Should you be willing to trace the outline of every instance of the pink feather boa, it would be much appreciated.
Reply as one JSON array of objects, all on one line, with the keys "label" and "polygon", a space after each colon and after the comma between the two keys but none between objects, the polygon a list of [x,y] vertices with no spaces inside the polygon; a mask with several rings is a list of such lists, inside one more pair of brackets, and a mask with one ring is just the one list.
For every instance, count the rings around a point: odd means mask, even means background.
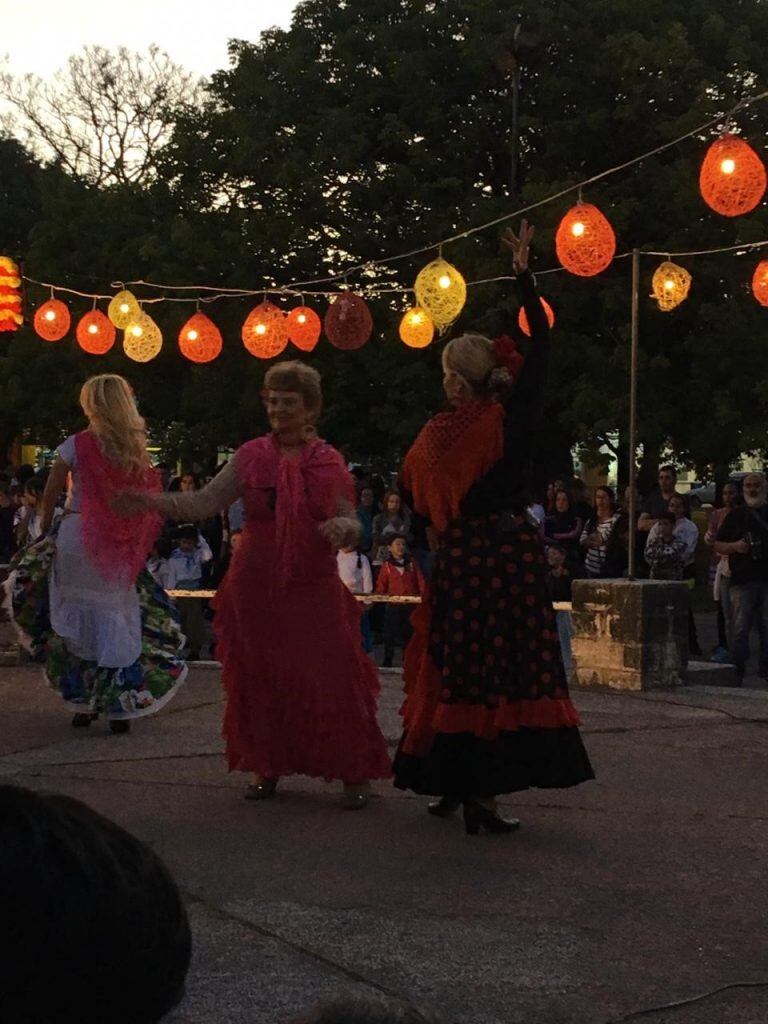
[{"label": "pink feather boa", "polygon": [[81,526],[83,543],[87,555],[107,582],[133,584],[162,528],[162,518],[157,512],[148,511],[129,517],[121,517],[113,510],[112,501],[123,490],[161,491],[160,477],[156,470],[148,468],[139,475],[120,467],[106,456],[97,437],[88,429],[75,436],[76,469],[81,500]]}]

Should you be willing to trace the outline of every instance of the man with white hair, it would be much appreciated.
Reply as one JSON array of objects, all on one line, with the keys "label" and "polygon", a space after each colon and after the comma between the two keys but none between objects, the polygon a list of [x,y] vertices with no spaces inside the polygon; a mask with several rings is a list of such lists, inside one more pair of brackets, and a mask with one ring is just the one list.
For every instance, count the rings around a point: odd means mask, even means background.
[{"label": "man with white hair", "polygon": [[749,637],[752,624],[757,625],[760,638],[759,675],[768,680],[768,498],[766,480],[762,473],[751,473],[744,479],[743,488],[744,505],[733,509],[724,521],[717,534],[714,549],[717,554],[728,556],[731,576],[730,595],[733,620],[731,655],[741,684],[749,656]]}]

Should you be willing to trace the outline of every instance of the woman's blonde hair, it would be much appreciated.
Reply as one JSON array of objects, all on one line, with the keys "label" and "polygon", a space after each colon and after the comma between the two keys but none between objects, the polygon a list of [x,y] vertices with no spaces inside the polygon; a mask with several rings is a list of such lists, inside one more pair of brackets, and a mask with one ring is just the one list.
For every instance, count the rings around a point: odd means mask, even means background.
[{"label": "woman's blonde hair", "polygon": [[442,359],[444,369],[449,370],[459,376],[473,394],[478,395],[490,394],[493,389],[493,373],[497,366],[494,343],[483,335],[468,333],[455,338],[448,342],[443,351]]},{"label": "woman's blonde hair", "polygon": [[138,412],[131,387],[122,376],[110,374],[102,374],[90,378],[83,384],[80,394],[80,404],[89,421],[90,427],[99,439],[106,455],[128,471],[139,475],[151,465],[146,449],[147,439],[145,422]]},{"label": "woman's blonde hair", "polygon": [[322,398],[321,377],[317,370],[298,360],[279,362],[271,366],[266,373],[264,380],[264,389],[269,390],[295,392],[301,396],[305,406],[315,420],[319,417],[322,406]]}]

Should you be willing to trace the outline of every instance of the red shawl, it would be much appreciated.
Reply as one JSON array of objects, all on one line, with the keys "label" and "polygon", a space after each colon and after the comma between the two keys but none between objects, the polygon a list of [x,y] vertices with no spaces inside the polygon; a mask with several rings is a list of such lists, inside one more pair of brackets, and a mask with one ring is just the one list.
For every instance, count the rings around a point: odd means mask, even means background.
[{"label": "red shawl", "polygon": [[87,429],[75,436],[76,471],[80,496],[81,528],[85,552],[107,582],[133,584],[161,530],[163,518],[156,512],[148,511],[129,517],[122,517],[116,514],[111,503],[116,495],[127,490],[143,490],[157,492],[161,490],[159,474],[150,467],[138,474],[121,467],[107,457],[96,435]]},{"label": "red shawl", "polygon": [[415,511],[428,518],[439,533],[443,533],[452,519],[458,517],[460,503],[473,484],[488,472],[503,455],[503,427],[504,411],[500,404],[485,400],[476,400],[462,405],[450,412],[438,414],[424,426],[405,459],[401,477],[403,485],[411,494]]}]

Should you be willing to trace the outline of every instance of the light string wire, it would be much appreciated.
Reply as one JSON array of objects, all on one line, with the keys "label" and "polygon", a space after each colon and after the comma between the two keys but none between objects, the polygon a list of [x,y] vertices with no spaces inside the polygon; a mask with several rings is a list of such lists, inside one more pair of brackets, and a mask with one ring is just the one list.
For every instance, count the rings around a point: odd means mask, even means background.
[{"label": "light string wire", "polygon": [[[684,258],[711,255],[729,252],[737,252],[745,255],[753,250],[768,247],[768,239],[759,241],[696,251],[638,250],[644,256]],[[208,296],[177,297],[167,296],[140,299],[142,304],[155,304],[164,302],[183,303],[211,303],[223,299],[251,298],[264,295],[265,289],[231,289]],[[89,293],[37,280],[23,274],[23,279],[29,283],[48,289],[96,300],[111,300],[114,296],[110,294]],[[301,292],[293,289],[274,288],[265,290],[269,295],[302,295],[318,298],[328,298],[341,293],[310,290],[306,289]],[[408,294],[414,291],[413,287],[395,286],[383,288],[373,285],[360,288],[372,298],[387,294]],[[515,281],[515,275],[501,275],[467,282],[467,287]],[[174,286],[138,281],[128,283],[170,290],[197,290],[197,286]],[[566,272],[563,266],[535,271],[537,277]],[[613,262],[632,257],[632,250],[614,256]],[[213,290],[208,286],[200,286],[200,290]]]},{"label": "light string wire", "polygon": [[[434,250],[441,256],[443,246],[489,229],[553,202],[575,191],[581,192],[586,187],[638,164],[668,150],[722,122],[727,125],[737,112],[768,98],[768,89],[754,96],[744,98],[728,111],[717,115],[693,129],[645,153],[574,184],[533,203],[458,233],[401,254],[367,260],[352,267],[329,276],[293,282],[285,286],[262,287],[257,289],[238,289],[204,285],[169,285],[141,280],[112,282],[112,287],[139,286],[165,291],[215,292],[212,296],[144,298],[140,301],[151,304],[165,301],[181,303],[194,301],[211,302],[224,298],[243,298],[258,295],[311,295],[329,298],[338,292],[308,291],[306,286],[344,281],[350,276],[363,271],[373,271],[377,268]],[[672,253],[665,251],[640,250],[644,255],[687,257],[758,248],[768,245],[766,241],[704,250]],[[30,283],[81,297],[95,299],[111,299],[113,295],[90,293],[39,281],[22,274],[24,280]],[[382,294],[393,293],[403,294],[412,292],[413,288],[393,286],[385,288],[363,285],[358,288],[372,297]],[[511,279],[505,275],[500,277],[468,282],[467,286],[500,282]],[[561,272],[564,268],[559,267],[536,272],[541,275]],[[614,257],[615,260],[626,258],[632,253],[628,252]]]}]

